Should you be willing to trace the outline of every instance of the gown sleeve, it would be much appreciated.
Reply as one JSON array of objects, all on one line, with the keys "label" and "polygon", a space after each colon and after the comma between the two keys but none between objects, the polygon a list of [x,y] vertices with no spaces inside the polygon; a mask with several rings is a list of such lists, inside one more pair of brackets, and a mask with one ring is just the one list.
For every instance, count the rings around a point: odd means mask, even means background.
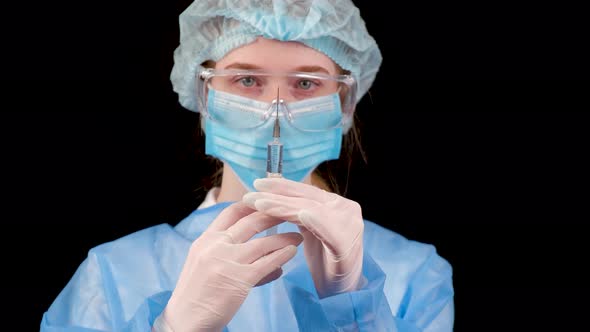
[{"label": "gown sleeve", "polygon": [[363,263],[363,276],[365,280],[364,286],[356,291],[342,293],[319,299],[310,273],[306,265],[301,265],[287,274],[284,279],[290,301],[301,331],[331,331],[386,331],[409,332],[451,332],[453,328],[454,313],[453,294],[450,265],[433,251],[431,255],[427,257],[408,282],[401,303],[396,304],[397,311],[392,311],[384,289],[386,277],[395,275],[395,270],[384,272],[368,253],[364,252]]}]

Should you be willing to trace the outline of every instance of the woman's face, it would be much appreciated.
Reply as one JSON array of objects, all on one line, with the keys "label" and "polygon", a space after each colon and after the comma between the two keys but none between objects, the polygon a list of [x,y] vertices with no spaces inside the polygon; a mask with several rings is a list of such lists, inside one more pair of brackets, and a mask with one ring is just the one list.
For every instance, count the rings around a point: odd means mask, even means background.
[{"label": "woman's face", "polygon": [[[327,56],[322,53],[300,43],[291,41],[280,41],[259,37],[254,42],[235,49],[231,51],[224,57],[216,63],[215,69],[224,69],[263,70],[273,72],[303,72],[318,73],[332,75],[336,75],[340,74],[338,66]],[[267,94],[258,98],[269,102],[276,98],[277,87],[281,92],[280,97],[288,102],[298,99],[298,96],[292,96],[287,92],[292,90],[277,78],[276,82],[271,83],[275,85],[270,89],[266,89]]]}]

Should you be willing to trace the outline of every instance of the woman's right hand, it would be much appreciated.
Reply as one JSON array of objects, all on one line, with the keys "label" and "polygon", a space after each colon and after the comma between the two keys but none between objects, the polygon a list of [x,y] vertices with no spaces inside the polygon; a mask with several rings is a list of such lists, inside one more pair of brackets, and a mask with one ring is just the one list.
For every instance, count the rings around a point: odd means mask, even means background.
[{"label": "woman's right hand", "polygon": [[192,244],[175,288],[161,317],[174,332],[197,331],[221,331],[233,317],[253,287],[265,284],[280,277],[282,273],[281,266],[295,256],[298,245],[302,242],[303,238],[299,233],[286,233],[248,240],[256,234],[283,222],[283,220],[265,215],[249,208],[240,201],[225,208],[202,235],[195,240]]}]

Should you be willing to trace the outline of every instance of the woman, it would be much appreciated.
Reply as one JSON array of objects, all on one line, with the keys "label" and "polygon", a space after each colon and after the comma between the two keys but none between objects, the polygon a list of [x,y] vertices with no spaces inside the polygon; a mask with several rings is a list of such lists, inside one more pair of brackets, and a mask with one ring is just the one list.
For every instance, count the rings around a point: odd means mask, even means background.
[{"label": "woman", "polygon": [[[356,7],[348,0],[282,1],[195,1],[180,15],[181,41],[177,49],[171,79],[183,107],[201,113],[207,154],[224,163],[220,186],[212,189],[198,209],[174,227],[160,224],[94,248],[43,317],[41,331],[381,331],[452,331],[454,318],[452,270],[448,262],[439,256],[433,246],[408,240],[363,218],[359,204],[331,191],[329,184],[313,172],[323,163],[340,157],[343,138],[354,133],[353,117],[356,104],[372,84],[383,59],[373,38],[369,35]],[[282,163],[268,178],[267,146],[275,134],[282,145]],[[264,232],[277,226],[278,234]]]}]

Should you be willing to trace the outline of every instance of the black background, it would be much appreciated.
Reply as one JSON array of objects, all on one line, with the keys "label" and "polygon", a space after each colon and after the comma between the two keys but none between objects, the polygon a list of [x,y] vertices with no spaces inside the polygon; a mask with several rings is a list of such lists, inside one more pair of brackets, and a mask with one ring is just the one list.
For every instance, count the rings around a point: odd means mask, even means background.
[{"label": "black background", "polygon": [[[361,203],[365,217],[414,240],[432,243],[454,267],[456,331],[578,330],[582,325],[590,291],[586,281],[588,202],[588,53],[583,53],[587,26],[578,7],[543,7],[539,4],[416,3],[414,7],[392,3],[389,10],[382,3],[356,1],[385,58],[372,90],[357,106],[368,164],[356,163],[351,174],[349,197]],[[0,124],[3,178],[3,264],[2,298],[12,314],[4,315],[3,326],[14,324],[14,330],[37,331],[42,315],[92,247],[161,222],[175,224],[195,208],[205,193],[199,189],[204,168],[196,115],[180,107],[168,79],[178,38],[177,16],[191,1],[148,2],[144,1],[104,2],[85,3],[28,2],[2,10],[2,108]]]}]

